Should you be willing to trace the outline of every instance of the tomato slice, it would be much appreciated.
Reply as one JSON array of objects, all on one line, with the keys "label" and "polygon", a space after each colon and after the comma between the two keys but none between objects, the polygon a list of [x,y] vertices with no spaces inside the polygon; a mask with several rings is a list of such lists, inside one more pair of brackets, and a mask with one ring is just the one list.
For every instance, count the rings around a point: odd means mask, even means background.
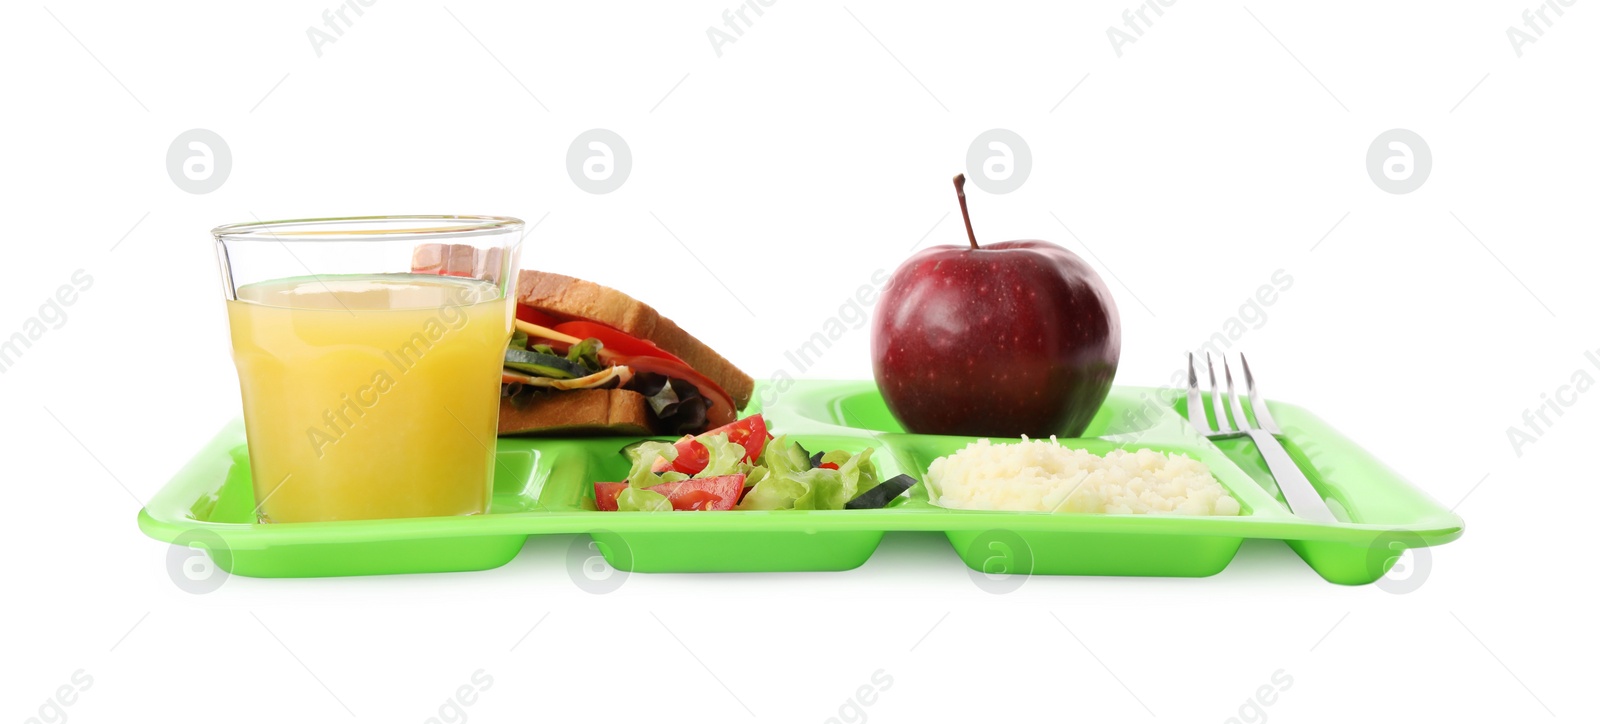
[{"label": "tomato slice", "polygon": [[[704,434],[726,434],[730,442],[743,446],[747,452],[743,461],[752,463],[757,460],[770,437],[762,415],[756,414],[709,431]],[[692,436],[684,436],[675,444],[677,455],[673,461],[659,460],[653,468],[655,472],[674,470],[691,475],[700,473],[708,463],[709,453],[706,447]]]},{"label": "tomato slice", "polygon": [[641,339],[604,324],[583,320],[567,320],[527,305],[518,304],[516,314],[518,319],[581,339],[594,338],[599,340],[608,351],[621,356],[647,356],[656,357],[687,365],[682,359],[647,340]]},{"label": "tomato slice", "polygon": [[623,355],[659,357],[682,364],[686,364],[682,359],[666,351],[649,341],[640,339],[605,325],[587,321],[570,321],[558,323],[549,327],[557,331],[580,339],[593,338],[597,339],[607,348]]},{"label": "tomato slice", "polygon": [[[658,484],[648,489],[666,496],[675,510],[732,510],[744,490],[745,474],[731,475]],[[596,482],[595,487],[596,509],[606,511],[617,511],[617,498],[628,485],[624,482]]]},{"label": "tomato slice", "polygon": [[516,318],[529,323],[548,328],[553,328],[562,323],[562,320],[550,314],[527,305],[519,304],[516,307]]}]

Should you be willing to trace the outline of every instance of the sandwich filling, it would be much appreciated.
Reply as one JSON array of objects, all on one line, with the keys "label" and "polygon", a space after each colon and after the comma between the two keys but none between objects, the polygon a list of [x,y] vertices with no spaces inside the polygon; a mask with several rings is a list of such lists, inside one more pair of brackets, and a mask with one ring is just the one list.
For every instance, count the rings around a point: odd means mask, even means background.
[{"label": "sandwich filling", "polygon": [[502,382],[502,397],[509,398],[513,405],[525,404],[538,396],[583,389],[626,389],[645,396],[658,434],[692,434],[733,421],[735,413],[731,399],[719,385],[658,346],[597,323],[581,321],[564,322],[546,326],[526,321],[526,308],[520,308],[515,331],[506,350]]}]

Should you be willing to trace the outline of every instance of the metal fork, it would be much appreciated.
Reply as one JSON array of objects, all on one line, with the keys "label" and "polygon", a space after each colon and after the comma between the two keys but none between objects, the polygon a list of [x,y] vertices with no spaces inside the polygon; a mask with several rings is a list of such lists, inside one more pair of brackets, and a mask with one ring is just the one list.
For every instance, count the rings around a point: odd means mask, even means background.
[{"label": "metal fork", "polygon": [[1247,361],[1241,353],[1240,358],[1250,401],[1257,425],[1251,424],[1235,392],[1233,379],[1225,355],[1222,359],[1228,405],[1223,404],[1210,354],[1206,354],[1211,400],[1216,422],[1213,426],[1206,417],[1194,364],[1194,355],[1190,352],[1187,396],[1189,421],[1203,436],[1213,439],[1247,436],[1254,442],[1281,490],[1290,510],[1300,517],[1321,522],[1338,522],[1323,498],[1296,464],[1276,436],[1283,434],[1259,393]]}]

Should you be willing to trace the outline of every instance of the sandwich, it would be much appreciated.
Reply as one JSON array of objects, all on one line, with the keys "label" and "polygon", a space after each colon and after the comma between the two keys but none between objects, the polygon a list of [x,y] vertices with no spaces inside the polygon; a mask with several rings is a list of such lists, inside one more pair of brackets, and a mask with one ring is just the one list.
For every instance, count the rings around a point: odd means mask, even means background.
[{"label": "sandwich", "polygon": [[524,269],[516,285],[516,329],[505,355],[499,422],[500,435],[694,435],[731,423],[751,399],[755,381],[732,363],[648,305],[612,288],[563,275]]},{"label": "sandwich", "polygon": [[[753,378],[651,307],[617,290],[564,275],[526,270],[517,277],[515,330],[504,356],[499,419],[499,435],[696,435],[734,422],[753,394]],[[483,250],[460,244],[422,244],[413,249],[412,273],[488,278],[501,262],[500,249]]]}]

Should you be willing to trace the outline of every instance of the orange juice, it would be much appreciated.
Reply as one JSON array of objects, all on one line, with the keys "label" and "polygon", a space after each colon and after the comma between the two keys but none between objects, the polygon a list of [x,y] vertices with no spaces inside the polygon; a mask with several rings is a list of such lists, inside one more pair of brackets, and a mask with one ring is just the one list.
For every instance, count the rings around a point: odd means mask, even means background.
[{"label": "orange juice", "polygon": [[378,274],[311,277],[260,282],[239,287],[228,305],[234,355],[239,374],[258,517],[266,523],[477,514],[487,510],[491,494],[501,366],[511,329],[511,302],[490,282],[431,275]]}]

